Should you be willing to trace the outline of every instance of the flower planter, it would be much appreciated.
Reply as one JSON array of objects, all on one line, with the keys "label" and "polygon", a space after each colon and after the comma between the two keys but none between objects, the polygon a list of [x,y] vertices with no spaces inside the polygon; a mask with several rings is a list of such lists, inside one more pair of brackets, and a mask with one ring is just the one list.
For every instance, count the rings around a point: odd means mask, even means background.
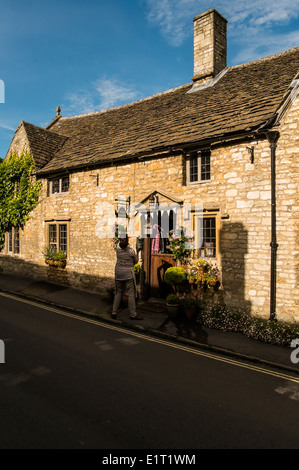
[{"label": "flower planter", "polygon": [[179,313],[180,309],[180,305],[168,304],[168,303],[166,304],[169,317],[176,317]]},{"label": "flower planter", "polygon": [[206,272],[207,270],[206,266],[198,266],[198,272],[202,274]]},{"label": "flower planter", "polygon": [[65,268],[66,264],[66,261],[61,261],[48,259],[48,260],[45,261],[48,266],[50,266],[60,268],[62,269]]},{"label": "flower planter", "polygon": [[191,305],[193,306],[185,306],[184,309],[186,318],[190,320],[193,319],[196,313],[196,305]]}]

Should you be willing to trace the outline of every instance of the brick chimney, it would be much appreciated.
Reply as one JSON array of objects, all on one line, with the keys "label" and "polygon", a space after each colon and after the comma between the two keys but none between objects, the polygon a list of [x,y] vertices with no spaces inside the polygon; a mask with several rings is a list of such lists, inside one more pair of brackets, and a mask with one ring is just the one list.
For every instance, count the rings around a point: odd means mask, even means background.
[{"label": "brick chimney", "polygon": [[197,84],[203,84],[208,82],[211,80],[227,66],[227,40],[226,36],[227,28],[227,20],[214,9],[210,9],[194,18],[194,77],[191,79]]}]

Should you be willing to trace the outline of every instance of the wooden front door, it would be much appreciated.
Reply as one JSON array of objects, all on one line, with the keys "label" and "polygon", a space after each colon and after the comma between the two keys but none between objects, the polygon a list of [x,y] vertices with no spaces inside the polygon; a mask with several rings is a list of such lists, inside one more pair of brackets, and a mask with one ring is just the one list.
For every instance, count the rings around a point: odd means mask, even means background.
[{"label": "wooden front door", "polygon": [[166,270],[170,267],[176,265],[172,255],[165,253],[166,254],[160,253],[156,254],[151,252],[151,238],[144,238],[144,261],[145,283],[145,297],[147,298],[151,297],[158,298],[166,298],[167,295],[172,292],[171,287],[164,282],[164,275]]},{"label": "wooden front door", "polygon": [[166,298],[167,295],[172,292],[171,287],[164,282],[164,275],[166,270],[170,267],[175,265],[172,255],[168,254],[151,254],[150,282],[150,293],[151,297],[160,298]]}]

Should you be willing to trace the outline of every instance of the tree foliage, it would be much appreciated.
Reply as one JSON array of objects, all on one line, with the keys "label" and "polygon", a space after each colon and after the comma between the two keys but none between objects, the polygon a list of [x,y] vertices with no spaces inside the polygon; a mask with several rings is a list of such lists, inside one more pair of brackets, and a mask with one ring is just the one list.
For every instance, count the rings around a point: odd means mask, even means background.
[{"label": "tree foliage", "polygon": [[5,236],[5,232],[9,231],[12,227],[19,227],[23,228],[29,217],[30,212],[37,206],[39,198],[41,183],[33,177],[34,167],[33,159],[28,151],[21,154],[14,153],[4,160],[0,162],[0,251],[4,246]]}]

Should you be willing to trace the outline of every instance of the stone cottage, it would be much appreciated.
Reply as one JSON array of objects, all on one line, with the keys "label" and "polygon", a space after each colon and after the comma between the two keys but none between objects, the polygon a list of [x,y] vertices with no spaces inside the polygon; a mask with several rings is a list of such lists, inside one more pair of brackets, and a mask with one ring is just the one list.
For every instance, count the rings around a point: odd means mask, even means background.
[{"label": "stone cottage", "polygon": [[[249,63],[226,67],[226,20],[214,8],[194,18],[194,73],[190,83],[130,104],[107,110],[71,117],[62,117],[60,107],[53,121],[45,129],[22,121],[16,131],[8,152],[29,150],[34,159],[36,176],[42,183],[40,201],[24,228],[13,227],[6,237],[6,244],[0,255],[0,265],[4,271],[28,274],[91,290],[100,290],[104,279],[113,278],[115,256],[110,235],[105,237],[101,228],[112,223],[114,215],[123,210],[126,218],[137,218],[136,238],[143,226],[146,235],[153,205],[162,204],[172,227],[179,208],[188,208],[188,217],[198,243],[196,256],[206,257],[219,266],[222,274],[221,287],[225,304],[230,307],[238,306],[255,315],[299,322],[298,260],[299,256],[298,150],[299,138],[299,98],[297,94],[299,81],[299,47]],[[165,266],[174,265],[165,242],[154,251],[147,237],[140,240],[140,259],[143,263],[145,296],[159,296],[159,275]],[[67,252],[67,268],[54,270],[45,264],[43,252],[47,245]],[[158,224],[163,214],[161,209],[157,218]],[[129,206],[135,209],[129,213]]]}]

